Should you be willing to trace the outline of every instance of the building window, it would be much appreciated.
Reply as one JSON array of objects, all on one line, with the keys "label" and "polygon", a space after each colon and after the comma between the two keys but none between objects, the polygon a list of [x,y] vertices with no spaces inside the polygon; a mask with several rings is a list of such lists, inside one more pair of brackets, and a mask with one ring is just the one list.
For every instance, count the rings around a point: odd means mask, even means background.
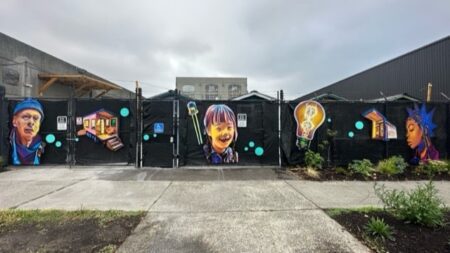
[{"label": "building window", "polygon": [[194,98],[195,94],[195,87],[192,85],[184,85],[182,88],[182,89],[181,93],[186,96]]},{"label": "building window", "polygon": [[232,84],[228,86],[228,95],[230,99],[236,97],[237,97],[241,95],[241,86],[240,86],[236,84]]},{"label": "building window", "polygon": [[209,84],[205,86],[205,99],[208,100],[217,100],[219,98],[218,89],[218,85],[214,84]]}]

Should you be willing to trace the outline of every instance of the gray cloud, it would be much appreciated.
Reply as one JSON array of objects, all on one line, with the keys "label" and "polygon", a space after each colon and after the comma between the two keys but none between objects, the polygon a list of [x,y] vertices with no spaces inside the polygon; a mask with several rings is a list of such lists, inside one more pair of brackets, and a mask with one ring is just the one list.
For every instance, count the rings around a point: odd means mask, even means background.
[{"label": "gray cloud", "polygon": [[174,1],[50,1],[3,0],[0,9],[0,28],[2,32],[96,74],[132,89],[134,85],[133,80],[143,80],[144,94],[149,96],[175,87],[175,76],[231,76],[248,77],[249,90],[256,89],[274,96],[277,89],[284,89],[288,98],[294,98],[344,78],[450,34],[450,2],[445,0],[429,2],[421,1],[394,1],[390,0],[374,1],[277,1],[265,0],[243,1],[184,1],[180,0]]}]

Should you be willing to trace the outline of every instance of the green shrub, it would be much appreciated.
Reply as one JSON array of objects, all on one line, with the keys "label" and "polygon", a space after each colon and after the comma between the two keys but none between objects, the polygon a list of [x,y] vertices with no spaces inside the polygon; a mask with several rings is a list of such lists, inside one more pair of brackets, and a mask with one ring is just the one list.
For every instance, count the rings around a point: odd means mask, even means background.
[{"label": "green shrub", "polygon": [[387,159],[380,161],[376,169],[379,172],[383,174],[392,175],[399,174],[403,173],[408,164],[405,161],[401,156],[394,156]]},{"label": "green shrub", "polygon": [[350,171],[354,173],[363,175],[365,178],[370,177],[371,174],[374,170],[373,165],[371,161],[367,159],[362,159],[364,160],[353,160],[353,162],[349,164],[348,168],[349,168]]},{"label": "green shrub", "polygon": [[316,153],[311,150],[307,150],[305,154],[305,163],[307,167],[313,167],[311,168],[321,169],[323,164],[324,160],[319,153]]},{"label": "green shrub", "polygon": [[448,171],[450,171],[449,168],[449,163],[445,161],[433,160],[429,160],[428,162],[422,163],[416,168],[416,172],[424,174],[428,174],[429,176],[433,176],[436,174],[440,173],[444,173]]},{"label": "green shrub", "polygon": [[434,185],[431,181],[424,185],[420,185],[415,189],[409,192],[395,190],[386,190],[383,184],[380,188],[375,184],[375,193],[380,198],[383,203],[385,208],[395,216],[410,223],[414,223],[431,227],[442,226],[444,223],[444,214],[442,209],[444,206],[442,200],[437,195],[437,191],[434,186]]},{"label": "green shrub", "polygon": [[371,217],[371,218],[364,228],[366,232],[369,236],[380,238],[384,241],[385,239],[394,240],[393,235],[392,229],[389,225],[385,223],[383,219]]},{"label": "green shrub", "polygon": [[346,168],[341,167],[337,167],[335,170],[336,173],[339,174],[347,175],[347,176],[352,174],[351,171],[350,171]]}]

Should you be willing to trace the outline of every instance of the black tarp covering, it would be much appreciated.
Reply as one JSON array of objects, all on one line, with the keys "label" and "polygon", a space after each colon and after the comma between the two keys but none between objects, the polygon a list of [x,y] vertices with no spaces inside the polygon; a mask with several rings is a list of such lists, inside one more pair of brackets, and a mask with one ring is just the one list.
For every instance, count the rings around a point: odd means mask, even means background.
[{"label": "black tarp covering", "polygon": [[[174,151],[174,146],[176,139],[176,135],[174,132],[173,110],[175,101],[143,100],[143,138],[143,162],[143,166],[162,167],[173,167]],[[162,122],[163,126],[163,133],[155,133],[155,124],[159,124],[160,127]]]},{"label": "black tarp covering", "polygon": [[[68,112],[68,106],[67,101],[63,100],[47,100],[37,99],[43,107],[44,116],[44,120],[41,124],[39,133],[42,138],[42,142],[45,143],[44,153],[42,155],[40,160],[40,164],[65,164],[69,148],[67,140],[67,131],[57,131],[57,116],[67,116]],[[17,99],[11,100],[10,98],[9,102],[9,106],[8,110],[10,115],[8,124],[9,126],[9,131],[12,129],[12,122],[13,112],[16,104],[24,99]],[[46,136],[52,133],[55,137],[55,142],[51,143],[46,143]],[[55,145],[58,140],[62,144],[59,148]]]},{"label": "black tarp covering", "polygon": [[[238,127],[238,137],[234,147],[239,156],[239,162],[236,164],[224,164],[228,165],[278,165],[278,106],[275,102],[261,101],[254,102],[250,101],[195,101],[199,112],[197,115],[201,130],[204,144],[206,140],[205,128],[203,122],[205,113],[208,107],[213,104],[225,104],[231,108],[237,118],[238,114],[247,114],[247,127],[244,128]],[[188,101],[180,100],[180,122],[179,129],[180,141],[179,145],[180,159],[180,165],[193,166],[205,166],[209,164],[205,157],[203,150],[203,145],[199,145],[195,133],[192,118],[188,113],[187,106]],[[261,156],[256,155],[255,150],[262,147],[263,153]],[[253,148],[250,142],[254,143]]]},{"label": "black tarp covering", "polygon": [[[103,109],[118,117],[119,125],[119,137],[124,145],[122,148],[115,151],[108,149],[102,141],[95,142],[94,140],[85,136],[78,137],[78,141],[75,145],[75,158],[76,164],[82,165],[103,164],[129,164],[135,162],[135,156],[136,152],[135,147],[136,140],[135,121],[135,100],[109,99],[91,100],[93,99],[75,99],[74,113],[73,111],[74,118],[72,122],[76,122],[76,117],[84,117],[98,111]],[[120,112],[122,108],[127,108],[130,114],[124,118]],[[76,125],[76,131],[81,129],[83,125]]]},{"label": "black tarp covering", "polygon": [[[368,159],[374,162],[396,155],[401,155],[407,162],[413,157],[414,151],[407,146],[405,125],[408,114],[406,108],[412,108],[415,103],[405,102],[371,103],[353,102],[323,102],[322,104],[326,112],[326,119],[322,126],[317,130],[310,147],[313,151],[320,152],[330,166],[345,166],[353,160]],[[297,124],[293,114],[296,103],[291,102],[282,105],[282,159],[284,165],[292,165],[303,164],[304,155],[304,151],[299,150],[295,144],[296,140],[296,132]],[[447,158],[447,151],[449,146],[447,133],[448,131],[448,105],[441,103],[430,103],[426,105],[427,111],[435,110],[433,121],[437,126],[431,139],[432,142],[439,152],[441,160]],[[398,138],[387,141],[375,140],[371,139],[371,134],[372,122],[361,115],[363,113],[372,108],[376,109],[386,117],[388,121],[396,126]],[[327,129],[338,131],[337,134],[333,139],[327,135]],[[329,142],[330,148],[321,149],[321,144],[325,139]],[[354,126],[357,121],[363,122],[364,128],[360,130]],[[349,132],[353,132],[353,137],[349,137]]]}]

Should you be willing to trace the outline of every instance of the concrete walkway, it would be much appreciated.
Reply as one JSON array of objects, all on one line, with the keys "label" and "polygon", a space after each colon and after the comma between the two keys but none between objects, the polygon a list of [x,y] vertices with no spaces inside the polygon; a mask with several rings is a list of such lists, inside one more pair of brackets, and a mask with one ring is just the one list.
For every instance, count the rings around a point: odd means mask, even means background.
[{"label": "concrete walkway", "polygon": [[[144,210],[149,213],[142,222],[120,248],[118,252],[368,252],[366,248],[323,212],[323,208],[346,207],[381,206],[373,191],[373,182],[321,182],[299,181],[293,176],[272,169],[230,170],[183,170],[163,169],[141,170],[104,167],[77,169],[49,168],[18,169],[0,173],[0,209],[63,209],[67,210],[88,209],[107,210],[111,209],[130,210]],[[450,182],[436,182],[439,193],[446,204],[450,206]],[[387,188],[411,189],[421,182],[385,182]]]}]

